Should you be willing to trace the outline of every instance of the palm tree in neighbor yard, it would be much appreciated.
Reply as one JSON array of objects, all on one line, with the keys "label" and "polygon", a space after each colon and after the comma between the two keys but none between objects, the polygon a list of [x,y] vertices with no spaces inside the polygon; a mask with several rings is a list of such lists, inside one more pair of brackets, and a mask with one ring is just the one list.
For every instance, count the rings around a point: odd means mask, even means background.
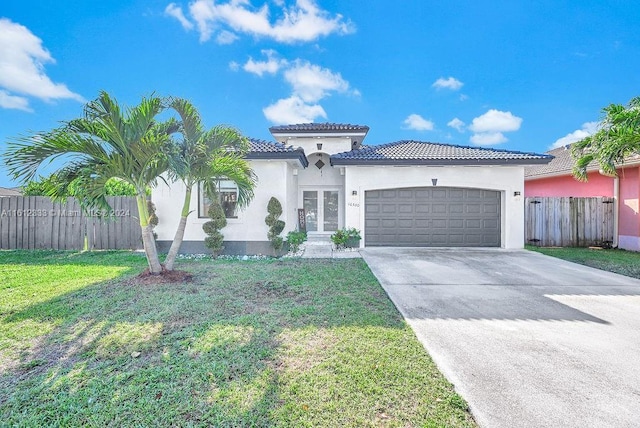
[{"label": "palm tree in neighbor yard", "polygon": [[73,181],[76,195],[84,209],[97,208],[110,209],[106,199],[105,183],[113,177],[132,185],[135,189],[144,249],[151,274],[158,274],[162,271],[149,218],[147,203],[147,190],[168,167],[170,136],[177,127],[175,120],[158,123],[155,118],[164,109],[162,99],[154,96],[143,98],[140,104],[123,112],[117,102],[102,90],[96,100],[89,102],[84,109],[83,117],[69,121],[59,128],[29,136],[20,137],[9,143],[4,154],[4,163],[14,178],[24,184],[34,179],[43,165],[52,162],[59,166],[53,175],[52,185],[45,190],[49,197],[60,199],[65,196],[69,184]]},{"label": "palm tree in neighbor yard", "polygon": [[631,99],[627,105],[611,104],[601,110],[605,115],[599,123],[597,132],[572,145],[572,154],[576,162],[573,169],[574,176],[580,180],[587,181],[587,168],[592,161],[597,161],[602,171],[609,175],[617,176],[616,166],[624,163],[629,156],[640,154],[640,96]]},{"label": "palm tree in neighbor yard", "polygon": [[253,191],[256,181],[255,175],[244,157],[250,148],[248,139],[235,129],[227,126],[217,126],[205,131],[199,112],[189,101],[179,98],[173,98],[169,100],[168,106],[177,112],[181,120],[179,131],[181,136],[174,144],[170,161],[169,180],[182,182],[185,187],[185,195],[179,225],[164,264],[166,270],[172,270],[184,236],[188,216],[191,212],[190,203],[193,189],[199,182],[204,188],[205,194],[216,198],[216,185],[221,178],[235,182],[238,188],[238,207],[246,206],[253,197]]}]

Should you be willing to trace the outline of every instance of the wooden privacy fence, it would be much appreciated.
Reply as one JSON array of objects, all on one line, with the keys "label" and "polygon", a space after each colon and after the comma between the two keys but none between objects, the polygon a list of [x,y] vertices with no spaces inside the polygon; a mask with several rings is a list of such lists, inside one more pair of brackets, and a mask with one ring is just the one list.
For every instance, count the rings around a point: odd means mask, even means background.
[{"label": "wooden privacy fence", "polygon": [[101,216],[99,210],[83,212],[77,200],[69,197],[64,203],[53,202],[48,197],[34,196],[29,197],[12,196],[10,197],[0,197],[0,249],[36,249],[81,250],[85,248],[85,239],[88,249],[142,249],[142,244],[137,205],[135,198],[118,196],[108,197],[107,200],[112,208],[110,216]]},{"label": "wooden privacy fence", "polygon": [[611,245],[613,241],[614,229],[614,198],[608,197],[531,197],[525,199],[525,243],[541,246],[580,247],[595,245]]}]

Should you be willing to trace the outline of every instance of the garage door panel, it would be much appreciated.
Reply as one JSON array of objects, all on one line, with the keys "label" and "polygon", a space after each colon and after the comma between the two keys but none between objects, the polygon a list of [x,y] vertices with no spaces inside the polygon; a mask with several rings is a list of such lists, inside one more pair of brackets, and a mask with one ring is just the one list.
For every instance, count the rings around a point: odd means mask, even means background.
[{"label": "garage door panel", "polygon": [[438,202],[433,204],[431,209],[434,214],[443,214],[447,213],[448,209],[448,205],[446,203]]},{"label": "garage door panel", "polygon": [[415,212],[418,213],[427,213],[431,212],[431,206],[428,204],[424,203],[420,203],[416,202],[415,207]]},{"label": "garage door panel", "polygon": [[380,191],[366,191],[365,196],[365,246],[500,246],[500,192],[486,190],[439,187],[389,189]]},{"label": "garage door panel", "polygon": [[365,212],[366,214],[370,214],[379,213],[380,211],[380,204],[370,203],[365,206]]},{"label": "garage door panel", "polygon": [[397,222],[397,226],[400,228],[409,228],[409,229],[414,227],[414,220],[412,219],[398,219]]},{"label": "garage door panel", "polygon": [[449,219],[448,227],[451,229],[463,229],[464,227],[464,220],[462,219]]},{"label": "garage door panel", "polygon": [[444,218],[440,218],[442,219],[433,219],[431,222],[431,228],[436,229],[446,229],[448,224],[448,219]]},{"label": "garage door panel", "polygon": [[399,225],[397,225],[397,220],[395,219],[388,219],[386,218],[381,220],[382,225],[380,225],[384,228],[395,228]]},{"label": "garage door panel", "polygon": [[464,204],[460,203],[453,203],[449,205],[449,212],[452,214],[460,214],[464,213]]},{"label": "garage door panel", "polygon": [[469,214],[478,214],[482,212],[482,208],[479,204],[475,203],[471,203],[466,205],[466,213]]},{"label": "garage door panel", "polygon": [[477,219],[467,219],[465,222],[465,228],[468,229],[481,229],[482,221],[483,220]]},{"label": "garage door panel", "polygon": [[418,230],[425,229],[429,227],[431,222],[429,219],[423,218],[417,218],[413,221],[414,227]]}]

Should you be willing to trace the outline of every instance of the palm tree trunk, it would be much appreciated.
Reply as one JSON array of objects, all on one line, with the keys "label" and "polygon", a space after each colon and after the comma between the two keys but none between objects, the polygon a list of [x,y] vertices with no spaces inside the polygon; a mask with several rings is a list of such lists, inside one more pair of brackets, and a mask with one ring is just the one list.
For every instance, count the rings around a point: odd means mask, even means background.
[{"label": "palm tree trunk", "polygon": [[146,195],[137,195],[136,198],[139,215],[139,220],[141,228],[144,251],[147,259],[150,273],[156,275],[160,274],[162,271],[162,267],[160,263],[153,234],[152,227],[149,223],[149,216],[147,206]]},{"label": "palm tree trunk", "polygon": [[169,271],[173,270],[176,258],[184,238],[185,229],[186,229],[187,218],[190,212],[190,203],[192,191],[192,185],[187,185],[180,221],[173,240],[171,246],[164,263],[165,269]]}]

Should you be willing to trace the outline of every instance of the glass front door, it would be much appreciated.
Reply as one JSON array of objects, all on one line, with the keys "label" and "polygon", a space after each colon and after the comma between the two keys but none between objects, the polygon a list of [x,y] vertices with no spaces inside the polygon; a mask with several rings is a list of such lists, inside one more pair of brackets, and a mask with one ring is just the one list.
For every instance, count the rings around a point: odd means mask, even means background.
[{"label": "glass front door", "polygon": [[305,190],[303,193],[303,206],[305,210],[306,222],[306,227],[308,232],[332,232],[338,230],[339,218],[339,192],[336,190]]}]

